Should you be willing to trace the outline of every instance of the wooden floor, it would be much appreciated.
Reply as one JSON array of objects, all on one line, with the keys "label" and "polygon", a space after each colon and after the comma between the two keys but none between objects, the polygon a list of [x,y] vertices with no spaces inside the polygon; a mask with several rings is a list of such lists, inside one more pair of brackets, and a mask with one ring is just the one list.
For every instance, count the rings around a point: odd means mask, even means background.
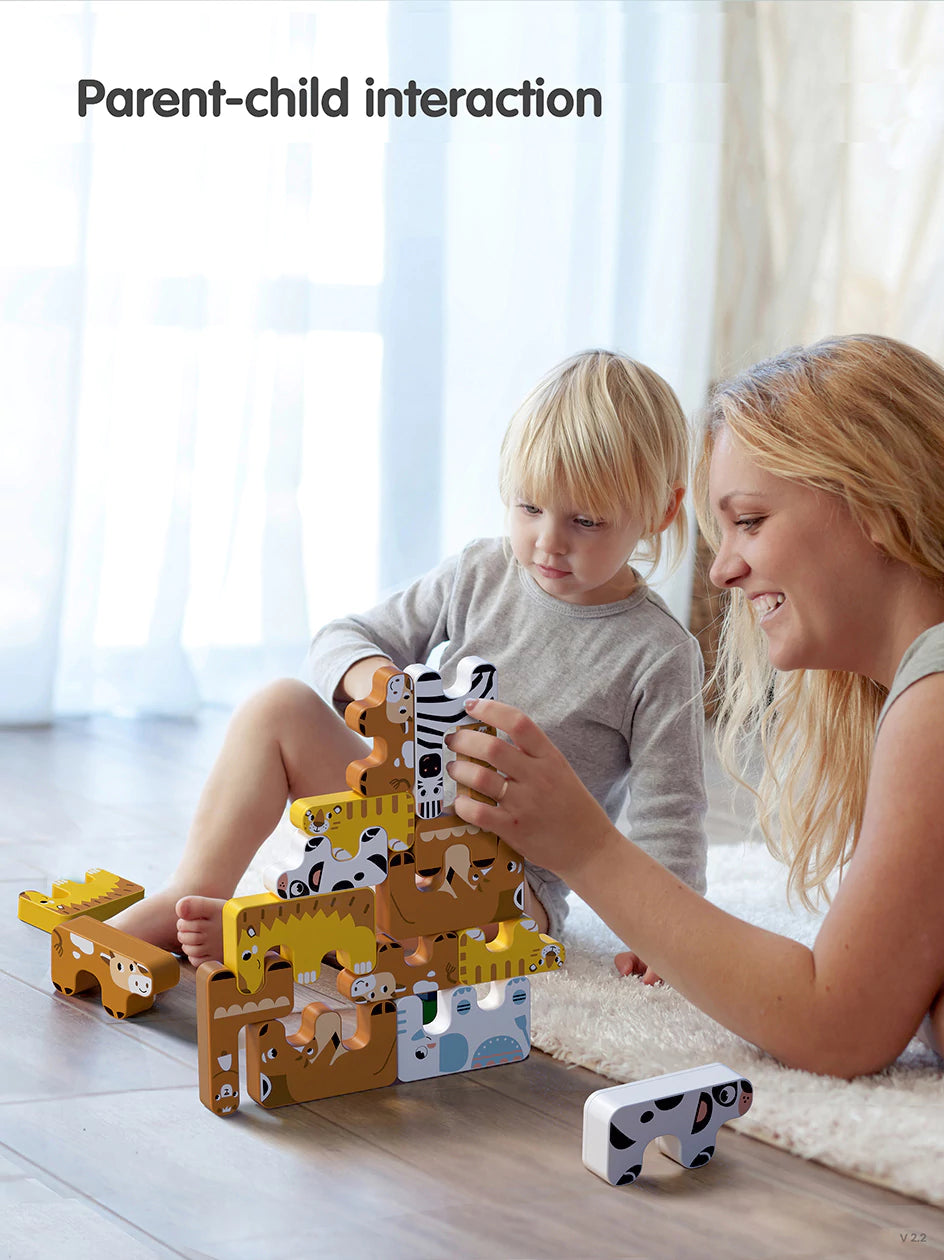
[{"label": "wooden floor", "polygon": [[[14,1260],[162,1256],[243,1260],[306,1257],[386,1260],[464,1257],[512,1258],[695,1257],[881,1257],[944,1252],[944,1213],[810,1164],[723,1128],[716,1158],[703,1170],[686,1172],[650,1148],[637,1185],[614,1190],[585,1170],[580,1162],[582,1107],[586,1095],[610,1082],[534,1052],[525,1063],[267,1112],[247,1100],[232,1120],[215,1119],[198,1101],[192,972],[150,1012],[124,1024],[110,1019],[95,1000],[56,996],[48,978],[49,937],[16,920],[16,894],[101,865],[156,889],[171,869],[203,778],[218,745],[225,718],[212,712],[198,722],[95,720],[40,729],[0,730],[0,851],[7,912],[0,921],[0,987],[5,1033],[0,1046],[0,1256]],[[738,834],[721,796],[714,827],[721,842]]]}]

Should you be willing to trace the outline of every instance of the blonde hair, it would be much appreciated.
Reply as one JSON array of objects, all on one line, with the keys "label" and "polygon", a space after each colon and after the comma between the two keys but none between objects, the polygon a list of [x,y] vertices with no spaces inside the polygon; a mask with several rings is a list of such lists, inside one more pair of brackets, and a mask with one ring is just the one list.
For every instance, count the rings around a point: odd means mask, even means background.
[{"label": "blonde hair", "polygon": [[686,552],[687,524],[683,505],[665,533],[658,532],[677,488],[685,486],[690,442],[688,425],[675,393],[656,372],[627,357],[599,349],[578,354],[555,367],[531,392],[513,416],[502,442],[499,471],[500,493],[506,507],[519,495],[538,504],[565,502],[596,517],[617,521],[639,514],[645,523],[638,558],[654,567],[661,559],[665,537],[672,568]]},{"label": "blonde hair", "polygon": [[[944,587],[944,370],[923,353],[889,338],[865,334],[832,338],[790,350],[758,364],[715,388],[708,405],[703,446],[695,473],[696,510],[703,532],[717,551],[718,529],[708,510],[708,466],[718,433],[725,428],[763,470],[840,498],[872,541],[890,558],[906,564],[939,587]],[[765,639],[742,591],[735,589],[725,593],[726,606],[714,679],[721,696],[716,737],[724,765],[742,782],[758,735],[765,760],[758,788],[758,820],[772,852],[790,865],[788,889],[811,909],[813,889],[828,902],[827,877],[852,857],[861,827],[877,720],[887,689],[861,675],[830,670],[775,671],[768,662]]]}]

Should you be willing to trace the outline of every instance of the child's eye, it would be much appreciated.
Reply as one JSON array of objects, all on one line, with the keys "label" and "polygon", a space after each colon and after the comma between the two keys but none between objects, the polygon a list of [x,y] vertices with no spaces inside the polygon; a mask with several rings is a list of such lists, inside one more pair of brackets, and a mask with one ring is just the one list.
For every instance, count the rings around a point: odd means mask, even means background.
[{"label": "child's eye", "polygon": [[588,517],[579,516],[575,518],[575,523],[582,528],[600,528],[604,523],[603,521],[599,521]]},{"label": "child's eye", "polygon": [[526,503],[519,503],[519,508],[526,514],[530,516],[535,516],[541,514],[541,509],[535,505]]}]

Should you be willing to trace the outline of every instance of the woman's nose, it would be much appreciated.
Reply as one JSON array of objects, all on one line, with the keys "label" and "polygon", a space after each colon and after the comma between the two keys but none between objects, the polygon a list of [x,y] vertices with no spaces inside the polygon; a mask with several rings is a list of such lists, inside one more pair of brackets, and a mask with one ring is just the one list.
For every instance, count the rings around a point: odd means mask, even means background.
[{"label": "woman's nose", "polygon": [[746,563],[736,547],[723,542],[709,570],[709,578],[714,585],[723,589],[733,585],[748,573],[749,567]]}]

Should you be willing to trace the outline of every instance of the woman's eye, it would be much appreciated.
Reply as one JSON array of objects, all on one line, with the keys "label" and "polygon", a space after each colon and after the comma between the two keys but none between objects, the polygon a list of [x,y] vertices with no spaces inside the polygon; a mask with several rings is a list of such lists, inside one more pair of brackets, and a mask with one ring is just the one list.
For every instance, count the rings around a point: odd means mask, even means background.
[{"label": "woman's eye", "polygon": [[735,522],[736,526],[742,529],[746,532],[753,532],[763,519],[763,517],[756,517],[738,518]]}]

